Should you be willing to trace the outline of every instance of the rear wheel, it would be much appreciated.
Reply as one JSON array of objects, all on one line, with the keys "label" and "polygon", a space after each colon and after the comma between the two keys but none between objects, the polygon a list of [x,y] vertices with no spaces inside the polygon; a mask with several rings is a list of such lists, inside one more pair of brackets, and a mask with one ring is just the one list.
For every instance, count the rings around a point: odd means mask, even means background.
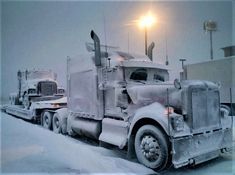
[{"label": "rear wheel", "polygon": [[166,168],[169,164],[170,157],[167,138],[165,136],[160,129],[152,125],[145,125],[141,127],[140,127],[136,134],[135,139],[135,150],[138,161],[148,167],[155,170],[161,170]]},{"label": "rear wheel", "polygon": [[51,129],[52,123],[52,114],[48,111],[44,111],[46,112],[43,112],[42,116],[43,122],[44,123],[42,123],[44,128],[49,129]]},{"label": "rear wheel", "polygon": [[55,133],[61,133],[61,119],[58,113],[55,113],[53,116],[52,124],[52,128]]}]

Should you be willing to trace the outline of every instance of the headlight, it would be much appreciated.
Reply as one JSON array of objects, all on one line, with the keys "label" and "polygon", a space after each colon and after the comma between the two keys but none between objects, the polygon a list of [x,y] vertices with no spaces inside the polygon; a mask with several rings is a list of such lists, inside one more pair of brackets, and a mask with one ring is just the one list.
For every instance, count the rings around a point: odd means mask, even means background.
[{"label": "headlight", "polygon": [[166,107],[165,109],[165,113],[164,111],[165,115],[169,115],[173,113],[174,113],[174,108],[172,107]]},{"label": "headlight", "polygon": [[36,89],[29,89],[28,92],[30,94],[36,94]]},{"label": "headlight", "polygon": [[59,104],[55,103],[51,103],[51,105],[55,108],[59,108],[61,106]]},{"label": "headlight", "polygon": [[58,89],[58,94],[64,94],[65,92],[65,90],[63,89]]},{"label": "headlight", "polygon": [[184,120],[183,116],[178,115],[171,118],[171,120],[172,128],[177,131],[182,131],[184,128]]}]

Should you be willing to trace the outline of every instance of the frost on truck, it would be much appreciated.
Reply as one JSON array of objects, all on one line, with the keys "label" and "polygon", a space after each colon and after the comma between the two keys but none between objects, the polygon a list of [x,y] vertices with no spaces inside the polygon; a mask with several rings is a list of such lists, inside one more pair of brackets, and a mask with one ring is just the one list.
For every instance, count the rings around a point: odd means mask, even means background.
[{"label": "frost on truck", "polygon": [[98,36],[92,31],[91,36],[94,41],[94,47],[88,56],[80,56],[69,61],[68,68],[68,105],[67,132],[71,135],[79,134],[107,143],[117,146],[121,149],[127,148],[128,155],[137,157],[138,161],[148,167],[156,170],[163,169],[172,163],[176,168],[191,164],[197,164],[218,157],[221,151],[226,151],[231,147],[232,141],[232,133],[231,127],[232,121],[226,109],[220,107],[219,89],[217,85],[208,81],[181,81],[170,82],[168,70],[166,66],[154,63],[147,56],[130,54],[118,51],[106,53],[100,49],[100,42]]},{"label": "frost on truck", "polygon": [[33,70],[29,70],[31,71],[25,70],[27,71],[18,71],[17,75],[18,81],[18,93],[16,94],[12,94],[10,97],[11,104],[23,104],[23,106],[27,109],[29,109],[31,105],[32,101],[44,100],[49,96],[51,100],[53,95],[55,97],[52,99],[57,99],[64,95],[65,91],[64,89],[60,88],[57,87],[56,76],[55,72],[49,71],[45,71],[39,70],[41,71]]},{"label": "frost on truck", "polygon": [[43,70],[28,70],[24,71],[18,71],[17,75],[18,81],[18,87],[17,92],[10,95],[10,104],[3,107],[7,113],[12,114],[18,117],[33,121],[42,125],[46,128],[59,128],[56,125],[58,117],[57,116],[53,117],[57,110],[63,108],[67,106],[67,100],[65,96],[65,89],[59,86],[56,78],[57,77],[55,73],[51,71]]},{"label": "frost on truck", "polygon": [[[6,108],[6,112],[19,116],[26,112],[30,119],[35,117],[41,119],[41,123],[45,128],[50,129],[57,133],[67,133],[72,136],[79,135],[98,140],[101,144],[106,143],[116,146],[127,151],[128,158],[136,157],[139,162],[146,166],[155,170],[165,169],[172,164],[177,168],[187,165],[194,165],[218,157],[221,152],[227,152],[232,145],[232,120],[228,110],[220,105],[220,94],[218,85],[212,82],[199,80],[169,81],[169,76],[168,67],[153,62],[148,58],[152,56],[131,54],[118,51],[106,52],[101,49],[98,36],[92,31],[90,36],[94,41],[94,48],[90,48],[89,55],[80,56],[68,60],[67,67],[67,93],[68,104],[66,109],[66,104],[63,98],[58,98],[58,88],[55,95],[56,84],[51,76],[35,84],[29,82],[25,89],[20,80],[19,96],[16,96],[16,102],[21,103],[22,110],[16,110],[15,105]],[[26,74],[19,77],[26,79]],[[31,81],[27,75],[27,82]],[[153,52],[149,49],[148,53]],[[37,77],[35,80],[41,79]],[[29,110],[27,110],[29,104]]]}]

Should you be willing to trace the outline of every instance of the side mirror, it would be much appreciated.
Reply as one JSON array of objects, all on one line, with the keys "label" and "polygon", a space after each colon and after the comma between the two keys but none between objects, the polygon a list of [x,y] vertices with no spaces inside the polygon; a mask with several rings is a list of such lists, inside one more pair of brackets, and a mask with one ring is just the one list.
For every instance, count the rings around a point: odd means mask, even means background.
[{"label": "side mirror", "polygon": [[179,80],[177,79],[174,80],[174,85],[176,89],[181,89],[181,85]]},{"label": "side mirror", "polygon": [[221,88],[221,82],[213,82],[219,87],[217,88]]}]

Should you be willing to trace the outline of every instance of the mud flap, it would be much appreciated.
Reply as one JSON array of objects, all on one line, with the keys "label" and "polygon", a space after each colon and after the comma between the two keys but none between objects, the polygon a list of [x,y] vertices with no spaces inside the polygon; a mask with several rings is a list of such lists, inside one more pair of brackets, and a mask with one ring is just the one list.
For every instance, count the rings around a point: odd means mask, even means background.
[{"label": "mud flap", "polygon": [[121,149],[125,147],[127,142],[128,128],[128,122],[120,121],[122,120],[118,120],[106,118],[102,120],[102,132],[99,137],[99,140],[110,144],[118,146]]}]

